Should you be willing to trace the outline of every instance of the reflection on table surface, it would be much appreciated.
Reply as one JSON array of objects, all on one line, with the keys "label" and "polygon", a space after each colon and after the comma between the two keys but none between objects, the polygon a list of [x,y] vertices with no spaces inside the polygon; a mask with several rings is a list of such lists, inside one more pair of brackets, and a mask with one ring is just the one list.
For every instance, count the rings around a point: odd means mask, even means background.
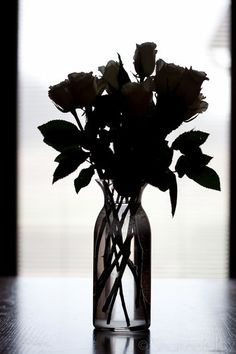
[{"label": "reflection on table surface", "polygon": [[215,352],[236,353],[236,281],[231,280],[199,279],[152,279],[152,320],[150,329],[146,332],[120,332],[122,333],[94,330],[92,323],[92,278],[45,278],[35,277],[29,278],[13,277],[11,278],[0,278],[0,353],[7,354],[65,353],[102,354],[170,353],[174,352],[187,353],[210,353]]}]

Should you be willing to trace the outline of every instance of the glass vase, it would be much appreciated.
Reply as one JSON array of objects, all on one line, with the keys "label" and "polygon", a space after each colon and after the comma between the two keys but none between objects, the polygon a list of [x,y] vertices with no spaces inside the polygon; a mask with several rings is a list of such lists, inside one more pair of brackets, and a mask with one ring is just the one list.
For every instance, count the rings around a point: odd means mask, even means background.
[{"label": "glass vase", "polygon": [[136,330],[146,330],[150,325],[151,283],[151,233],[149,221],[141,203],[142,194],[145,186],[139,189],[137,193],[131,197],[125,198],[115,192],[112,181],[104,180],[97,180],[104,194],[104,205],[97,218],[94,229],[94,247],[93,270],[93,324],[95,328],[115,331]]}]

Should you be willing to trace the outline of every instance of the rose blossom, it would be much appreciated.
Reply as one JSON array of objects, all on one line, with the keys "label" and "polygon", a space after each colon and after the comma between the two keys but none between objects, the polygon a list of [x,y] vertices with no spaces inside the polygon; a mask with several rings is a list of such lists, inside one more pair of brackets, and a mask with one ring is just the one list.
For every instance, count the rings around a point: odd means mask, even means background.
[{"label": "rose blossom", "polygon": [[165,94],[175,90],[182,78],[183,73],[185,69],[182,67],[171,63],[167,64],[164,60],[160,59],[159,59],[156,64],[156,74],[155,79],[156,89],[157,93],[161,94]]},{"label": "rose blossom", "polygon": [[147,110],[150,102],[152,98],[152,85],[151,80],[147,79],[145,82],[141,83],[131,82],[127,83],[122,87],[122,91],[121,91],[125,98],[125,100],[127,107],[128,112],[132,115],[136,116],[140,116],[146,113]]},{"label": "rose blossom", "polygon": [[202,113],[206,111],[208,107],[208,103],[205,101],[202,100],[205,99],[205,95],[204,97],[201,93],[199,95],[189,107],[187,112],[186,113],[185,117],[185,121],[188,121],[193,119],[200,113]]},{"label": "rose blossom", "polygon": [[159,96],[166,95],[170,95],[178,99],[179,103],[185,108],[185,115],[184,120],[189,120],[193,116],[203,112],[207,109],[208,105],[203,99],[206,98],[200,93],[201,89],[201,86],[204,80],[208,80],[206,73],[201,71],[193,70],[190,66],[190,69],[184,68],[171,63],[171,64],[166,63],[161,59],[159,59],[156,64],[155,89]]},{"label": "rose blossom", "polygon": [[74,102],[72,94],[70,89],[69,80],[65,80],[57,84],[49,87],[48,95],[50,99],[54,102],[58,109],[64,112],[68,112],[74,109]]},{"label": "rose blossom", "polygon": [[88,73],[81,72],[79,73],[70,73],[68,76],[69,81],[72,94],[74,99],[75,107],[77,108],[81,108],[86,106],[91,105],[94,103],[97,93],[97,82],[96,77],[92,76],[92,72]]}]

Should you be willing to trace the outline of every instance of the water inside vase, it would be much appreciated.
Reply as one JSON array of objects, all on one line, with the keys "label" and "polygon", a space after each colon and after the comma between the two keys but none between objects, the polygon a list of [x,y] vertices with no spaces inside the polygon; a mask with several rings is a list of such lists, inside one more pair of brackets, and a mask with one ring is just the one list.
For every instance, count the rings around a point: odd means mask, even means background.
[{"label": "water inside vase", "polygon": [[106,208],[104,207],[99,214],[95,225],[94,236],[94,324],[95,328],[107,329],[115,331],[136,330],[140,330],[147,329],[150,324],[150,314],[151,252],[151,235],[149,222],[147,216],[140,202],[135,213],[129,212],[127,203],[123,203],[119,208],[117,215],[112,212],[108,215]]}]

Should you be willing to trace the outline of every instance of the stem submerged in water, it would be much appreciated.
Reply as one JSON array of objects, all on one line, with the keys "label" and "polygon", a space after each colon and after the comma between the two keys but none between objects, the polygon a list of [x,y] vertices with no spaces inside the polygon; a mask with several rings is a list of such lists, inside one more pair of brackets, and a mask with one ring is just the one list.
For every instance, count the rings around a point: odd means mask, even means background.
[{"label": "stem submerged in water", "polygon": [[[99,183],[103,189],[105,198],[104,213],[100,228],[98,232],[98,236],[96,240],[94,252],[95,256],[94,261],[94,279],[95,283],[94,290],[94,312],[100,305],[102,312],[106,313],[106,323],[109,325],[112,319],[113,309],[119,293],[122,308],[127,326],[129,328],[131,323],[128,312],[122,284],[123,276],[128,266],[133,276],[136,290],[135,306],[137,309],[141,305],[142,310],[147,324],[148,318],[146,306],[147,302],[144,295],[142,285],[142,276],[143,250],[138,236],[136,235],[137,231],[135,217],[137,211],[140,205],[140,201],[136,198],[132,197],[128,198],[127,204],[122,212],[123,198],[118,195],[116,198],[112,189],[112,183],[108,181],[103,181],[103,185]],[[137,265],[130,259],[131,251],[133,241],[138,248],[138,256]],[[99,274],[97,273],[98,261],[98,255],[102,252],[103,261],[103,271]],[[114,282],[110,284],[112,273],[116,269],[116,277]],[[107,235],[103,244],[100,242],[104,233]],[[129,220],[127,228],[123,227],[127,218]],[[104,247],[103,252],[101,247]]]}]

